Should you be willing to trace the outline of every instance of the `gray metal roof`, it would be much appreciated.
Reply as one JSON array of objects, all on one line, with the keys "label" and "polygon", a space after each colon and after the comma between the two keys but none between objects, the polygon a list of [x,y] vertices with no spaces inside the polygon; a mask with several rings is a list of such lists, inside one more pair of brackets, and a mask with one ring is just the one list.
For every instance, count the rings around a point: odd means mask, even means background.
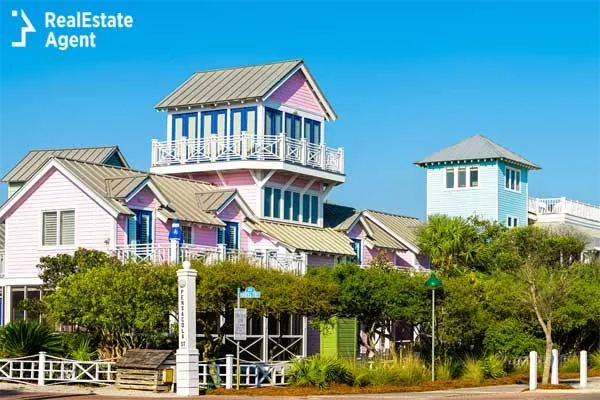
[{"label": "gray metal roof", "polygon": [[433,164],[454,161],[466,161],[488,159],[497,159],[510,161],[521,165],[529,169],[541,169],[536,165],[515,153],[497,144],[488,138],[481,135],[477,134],[458,143],[448,147],[418,161],[414,164],[421,166],[425,166]]},{"label": "gray metal roof", "polygon": [[216,212],[229,200],[238,192],[234,189],[220,189],[216,190],[211,190],[203,192],[199,192],[195,193],[196,198],[198,206],[205,211]]},{"label": "gray metal roof", "polygon": [[297,66],[302,63],[302,59],[241,67],[221,69],[197,72],[157,104],[155,108],[159,110],[164,109],[178,107],[196,106],[233,101],[249,100],[262,98],[269,90],[277,84]]},{"label": "gray metal roof", "polygon": [[208,210],[204,210],[199,207],[194,194],[211,190],[218,190],[212,184],[170,176],[150,174],[145,172],[131,169],[57,158],[56,160],[80,180],[97,195],[105,199],[117,212],[128,215],[134,214],[127,206],[123,200],[148,179],[152,181],[161,194],[165,196],[168,202],[167,207],[158,211],[167,218],[175,218],[185,221],[223,226],[223,222]]},{"label": "gray metal roof", "polygon": [[57,157],[100,164],[104,163],[114,155],[120,160],[124,167],[128,167],[127,162],[117,146],[107,146],[105,147],[92,147],[76,148],[31,150],[0,180],[4,182],[24,182],[28,180],[52,157]]},{"label": "gray metal roof", "polygon": [[274,222],[263,220],[259,222],[253,223],[245,221],[252,229],[263,233],[295,249],[314,252],[347,255],[356,255],[351,245],[351,240],[343,233],[330,228],[323,228],[280,222]]},{"label": "gray metal roof", "polygon": [[407,250],[408,248],[378,225],[365,218],[362,221],[372,233],[369,236],[370,240],[373,245],[377,247],[398,250]]},{"label": "gray metal roof", "polygon": [[417,237],[417,230],[422,224],[417,218],[397,215],[379,211],[371,210],[365,210],[364,214],[371,220],[374,221],[372,225],[376,225],[376,222],[379,222],[392,232],[417,249],[419,249],[419,243]]}]

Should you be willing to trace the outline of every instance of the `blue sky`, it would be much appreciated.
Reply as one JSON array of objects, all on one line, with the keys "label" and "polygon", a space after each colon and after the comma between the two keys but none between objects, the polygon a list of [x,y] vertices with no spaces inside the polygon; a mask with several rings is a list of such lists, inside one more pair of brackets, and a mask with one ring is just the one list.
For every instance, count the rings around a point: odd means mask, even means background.
[{"label": "blue sky", "polygon": [[[316,3],[272,3],[118,2],[1,2],[1,88],[0,175],[4,175],[29,149],[118,144],[134,168],[148,169],[151,138],[165,138],[166,115],[153,110],[154,105],[194,71],[296,58],[303,58],[340,117],[327,127],[327,145],[345,147],[347,182],[332,192],[330,199],[338,203],[425,217],[425,171],[412,164],[415,160],[479,132],[543,167],[530,176],[530,195],[542,197],[564,196],[596,204],[600,202],[599,64],[599,3],[522,2]],[[71,13],[85,11],[132,14],[135,26],[129,30],[95,30],[97,48],[61,50],[43,48],[48,31],[43,26],[43,12]],[[10,42],[19,39],[20,20],[11,17],[11,9],[23,8],[38,31],[29,35],[27,48],[11,48]],[[0,202],[6,198],[6,187],[1,186]],[[56,33],[83,33],[66,29]]]}]

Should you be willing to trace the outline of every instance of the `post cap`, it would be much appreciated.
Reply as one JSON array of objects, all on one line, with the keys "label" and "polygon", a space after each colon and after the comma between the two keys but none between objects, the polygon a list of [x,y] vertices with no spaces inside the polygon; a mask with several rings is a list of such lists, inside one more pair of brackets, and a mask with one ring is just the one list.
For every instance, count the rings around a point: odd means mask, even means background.
[{"label": "post cap", "polygon": [[190,269],[191,267],[191,262],[189,260],[185,260],[182,264],[183,268],[186,269]]}]

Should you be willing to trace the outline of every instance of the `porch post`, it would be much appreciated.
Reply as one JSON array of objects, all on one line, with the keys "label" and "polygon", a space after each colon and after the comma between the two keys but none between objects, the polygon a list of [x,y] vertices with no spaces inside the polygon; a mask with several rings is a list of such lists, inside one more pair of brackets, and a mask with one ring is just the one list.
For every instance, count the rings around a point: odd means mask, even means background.
[{"label": "porch post", "polygon": [[269,347],[269,318],[267,317],[263,317],[263,342],[262,361],[264,362],[268,362],[269,358],[268,345]]}]

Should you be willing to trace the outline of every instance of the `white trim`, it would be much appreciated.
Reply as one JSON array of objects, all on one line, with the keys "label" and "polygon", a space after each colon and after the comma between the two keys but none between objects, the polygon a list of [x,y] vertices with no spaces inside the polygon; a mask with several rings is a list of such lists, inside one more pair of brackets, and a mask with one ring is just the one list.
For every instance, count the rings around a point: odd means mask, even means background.
[{"label": "white trim", "polygon": [[418,249],[403,238],[390,229],[366,210],[363,214],[374,223],[384,230],[389,234],[395,238],[402,244],[409,248],[413,252],[416,254],[420,253]]},{"label": "white trim", "polygon": [[[469,191],[478,190],[481,188],[480,183],[480,173],[481,169],[479,164],[463,164],[465,165],[450,166],[446,166],[442,168],[443,178],[443,186],[442,191],[450,192],[451,191]],[[459,182],[458,173],[461,168],[465,168],[465,187],[458,187]],[[471,186],[471,177],[470,173],[472,168],[476,168],[478,172],[477,186]],[[447,174],[448,170],[453,170],[453,187],[448,189],[447,185],[448,181],[447,178]]]},{"label": "white trim", "polygon": [[317,168],[301,166],[282,161],[252,160],[236,160],[234,161],[221,161],[214,163],[193,163],[180,165],[156,166],[150,168],[150,172],[157,174],[179,174],[191,172],[215,172],[216,170],[225,171],[246,169],[247,170],[278,170],[290,172],[318,178],[327,181],[331,184],[340,184],[345,182],[345,175],[326,171]]},{"label": "white trim", "polygon": [[147,177],[125,198],[125,202],[131,201],[139,192],[147,186],[161,204],[161,205],[166,206],[169,204],[167,199],[153,182],[152,182],[150,177]]},{"label": "white trim", "polygon": [[89,187],[82,182],[71,173],[57,159],[53,159],[41,169],[16,193],[3,204],[0,208],[0,221],[2,221],[5,214],[14,207],[14,206],[32,188],[36,185],[39,180],[44,177],[53,167],[64,175],[80,189],[93,200],[112,216],[116,218],[119,213],[116,209],[105,200],[90,190]]},{"label": "white trim", "polygon": [[[58,251],[73,251],[77,249],[77,240],[78,236],[77,231],[77,219],[78,213],[75,208],[68,208],[60,209],[56,208],[48,209],[43,209],[39,210],[40,214],[40,228],[38,232],[39,234],[38,250],[49,251],[57,250]],[[65,244],[67,245],[60,244],[60,239],[62,231],[61,216],[63,212],[67,212],[72,210],[74,214],[73,240],[73,244]],[[44,222],[43,218],[45,213],[56,213],[56,243],[53,245],[44,245],[43,241],[44,229]]]},{"label": "white trim", "polygon": [[[505,221],[506,226],[510,228],[519,227],[520,225],[519,217],[512,215],[507,215]],[[509,220],[512,218],[513,225],[512,223],[512,226],[509,222]]]},{"label": "white trim", "polygon": [[[152,241],[149,243],[155,243],[156,235],[156,224],[155,222],[159,211],[152,208],[146,207],[138,207],[134,206],[129,208],[132,210],[148,211],[151,212],[152,216],[151,221],[152,227],[151,225],[152,235]],[[127,240],[127,236],[128,232],[126,230],[125,235]],[[137,228],[136,230],[136,235],[137,233]],[[128,224],[128,222],[125,223]],[[126,243],[129,244],[129,242]]]}]

